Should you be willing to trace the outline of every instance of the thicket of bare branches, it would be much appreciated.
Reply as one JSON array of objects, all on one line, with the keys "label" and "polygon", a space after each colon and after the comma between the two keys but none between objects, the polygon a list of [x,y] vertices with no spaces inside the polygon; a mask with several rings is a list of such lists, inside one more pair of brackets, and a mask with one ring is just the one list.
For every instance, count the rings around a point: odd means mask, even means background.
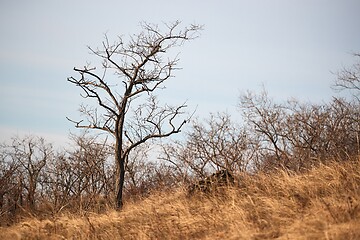
[{"label": "thicket of bare branches", "polygon": [[31,212],[35,210],[36,206],[39,202],[41,194],[39,190],[42,186],[42,177],[46,164],[53,160],[53,155],[52,146],[46,143],[43,138],[33,137],[19,138],[13,138],[11,143],[7,145],[3,144],[1,146],[0,154],[1,159],[0,172],[0,195],[1,217],[7,219],[15,216],[22,211],[27,211]]},{"label": "thicket of bare branches", "polygon": [[249,160],[254,151],[250,143],[245,129],[242,128],[231,120],[230,115],[225,113],[219,113],[215,114],[211,114],[209,118],[203,122],[198,120],[193,121],[191,127],[186,134],[186,141],[176,141],[164,147],[162,158],[171,165],[184,182],[189,182],[192,177],[198,177],[203,178],[213,172],[223,169],[227,169],[231,171],[246,171],[249,167]]},{"label": "thicket of bare branches", "polygon": [[[206,121],[193,120],[191,127],[186,134],[185,140],[164,145],[161,159],[156,160],[153,147],[149,144],[134,150],[126,165],[126,180],[124,184],[124,195],[127,200],[145,196],[155,190],[177,187],[189,183],[197,178],[203,178],[211,173],[221,169],[227,169],[233,172],[275,171],[281,169],[297,172],[306,170],[317,164],[329,161],[347,161],[360,154],[360,122],[359,103],[334,98],[332,102],[323,105],[305,104],[293,101],[282,104],[276,104],[265,93],[258,95],[249,94],[241,97],[240,108],[243,113],[244,125],[234,122],[227,113],[212,114]],[[0,158],[0,217],[3,224],[16,220],[18,216],[26,216],[34,214],[54,214],[67,211],[76,212],[88,211],[101,212],[114,205],[114,169],[113,142],[87,135],[72,137],[72,149],[56,152],[43,138],[34,137],[14,138],[10,144],[1,145]]]},{"label": "thicket of bare branches", "polygon": [[[54,148],[42,138],[34,136],[14,137],[11,143],[2,144],[0,150],[0,219],[1,225],[14,223],[21,217],[49,215],[66,212],[83,213],[88,211],[101,213],[114,206],[114,198],[115,174],[113,149],[114,145],[111,141],[86,133],[71,137],[71,148],[55,152]],[[124,197],[129,200],[147,196],[152,190],[173,187],[178,183],[170,167],[150,160],[146,152],[151,151],[150,146],[134,149],[127,165],[126,178],[124,185]]]},{"label": "thicket of bare branches", "polygon": [[240,100],[240,106],[248,125],[252,127],[253,134],[256,138],[259,148],[257,152],[259,162],[255,162],[259,169],[269,170],[273,168],[289,169],[295,171],[301,171],[309,168],[314,164],[331,160],[347,160],[359,153],[360,119],[359,104],[335,98],[330,103],[321,105],[313,104],[303,104],[296,101],[291,101],[284,104],[276,104],[268,97],[265,92],[257,96],[247,95],[242,96]]},{"label": "thicket of bare branches", "polygon": [[360,107],[358,102],[350,102],[343,99],[334,98],[330,103],[320,105],[316,104],[303,104],[293,100],[280,104],[275,102],[264,92],[258,95],[250,93],[241,96],[239,102],[239,109],[242,114],[244,123],[242,125],[234,123],[227,114],[212,114],[208,120],[200,123],[195,121],[186,135],[185,141],[175,142],[165,147],[163,157],[176,170],[182,181],[187,182],[194,176],[203,178],[211,172],[221,169],[225,169],[235,172],[249,172],[285,170],[299,172],[307,170],[318,164],[330,161],[347,161],[360,154]]},{"label": "thicket of bare branches", "polygon": [[[242,115],[242,124],[233,122],[229,115],[216,113],[203,122],[193,122],[191,128],[186,135],[185,141],[178,141],[165,147],[163,157],[169,165],[173,166],[181,180],[187,183],[193,176],[204,177],[210,172],[221,169],[226,169],[237,172],[275,171],[279,169],[300,172],[309,169],[315,165],[329,161],[344,161],[360,155],[360,131],[359,72],[359,62],[350,67],[342,69],[334,86],[339,89],[352,91],[353,99],[334,98],[328,103],[321,104],[301,103],[295,100],[279,103],[270,98],[265,90],[259,94],[247,93],[240,96],[239,101],[239,110]],[[359,53],[354,56],[359,57]]]}]

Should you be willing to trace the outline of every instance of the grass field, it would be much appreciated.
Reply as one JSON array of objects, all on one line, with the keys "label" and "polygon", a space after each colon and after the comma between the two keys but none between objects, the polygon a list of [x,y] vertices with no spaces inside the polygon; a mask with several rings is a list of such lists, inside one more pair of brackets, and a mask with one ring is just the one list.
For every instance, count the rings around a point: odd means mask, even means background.
[{"label": "grass field", "polygon": [[0,228],[0,239],[360,239],[360,159],[343,163],[334,163],[320,166],[306,173],[296,175],[283,172],[272,174],[259,174],[255,176],[243,175],[238,177],[238,183],[236,187],[221,189],[211,195],[199,194],[191,197],[187,196],[186,191],[179,189],[169,192],[154,192],[148,197],[138,201],[126,204],[121,212],[110,210],[101,215],[88,212],[77,215],[63,213],[48,219],[28,218],[10,227]]}]

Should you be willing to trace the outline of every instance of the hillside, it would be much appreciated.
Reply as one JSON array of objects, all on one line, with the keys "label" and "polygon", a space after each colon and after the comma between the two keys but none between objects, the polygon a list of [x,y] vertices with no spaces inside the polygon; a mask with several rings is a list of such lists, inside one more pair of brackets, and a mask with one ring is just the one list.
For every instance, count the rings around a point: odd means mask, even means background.
[{"label": "hillside", "polygon": [[183,190],[175,190],[171,192],[157,192],[145,199],[132,203],[127,203],[122,212],[110,211],[101,215],[89,213],[85,213],[81,216],[77,215],[64,214],[48,219],[27,219],[13,226],[0,229],[0,239],[360,239],[360,159],[352,162],[336,163],[321,166],[301,175],[290,174],[283,172],[275,174],[261,174],[254,176],[238,176],[238,186],[233,188],[225,189],[211,195],[199,194],[189,198]]}]

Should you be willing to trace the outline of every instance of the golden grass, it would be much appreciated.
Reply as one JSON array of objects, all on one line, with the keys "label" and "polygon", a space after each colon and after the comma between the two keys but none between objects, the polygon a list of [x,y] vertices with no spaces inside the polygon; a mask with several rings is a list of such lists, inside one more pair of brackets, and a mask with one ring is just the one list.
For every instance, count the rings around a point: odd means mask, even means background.
[{"label": "golden grass", "polygon": [[109,211],[105,214],[100,214],[85,213],[80,216],[67,214],[44,220],[30,219],[6,228],[0,228],[0,239],[360,239],[360,160],[324,165],[300,175],[293,175],[282,172],[270,175],[260,174],[253,176],[239,176],[240,186],[221,190],[211,196],[202,194],[187,198],[185,191],[179,189],[173,192],[156,192],[149,197],[134,203],[128,203],[121,212]]}]

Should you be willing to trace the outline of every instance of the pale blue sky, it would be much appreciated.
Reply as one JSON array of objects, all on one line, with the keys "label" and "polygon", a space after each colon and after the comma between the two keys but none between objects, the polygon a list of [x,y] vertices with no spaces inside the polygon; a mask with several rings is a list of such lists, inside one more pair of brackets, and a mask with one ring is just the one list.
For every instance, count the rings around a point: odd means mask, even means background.
[{"label": "pale blue sky", "polygon": [[82,0],[34,1],[20,1],[0,0],[0,142],[6,141],[14,134],[37,134],[60,144],[66,142],[70,130],[74,131],[73,125],[66,120],[65,116],[78,117],[77,108],[82,100],[79,96],[80,91],[65,80],[72,75],[74,66],[82,66],[89,60],[94,60],[88,53],[87,45],[95,47],[100,45],[105,32],[111,37],[138,33],[140,21],[157,23],[181,20],[184,24],[197,23],[205,26],[200,38],[179,49],[182,69],[167,85],[167,89],[159,93],[170,103],[183,103],[186,99],[191,110],[197,106],[197,115],[205,118],[208,112],[227,111],[236,115],[236,107],[239,94],[247,90],[260,91],[263,85],[275,99],[284,100],[293,97],[306,101],[320,102],[329,100],[335,93],[329,88],[335,78],[331,72],[352,64],[354,60],[350,53],[360,52],[360,0],[296,0],[200,1],[183,0],[179,1],[86,1]]}]

